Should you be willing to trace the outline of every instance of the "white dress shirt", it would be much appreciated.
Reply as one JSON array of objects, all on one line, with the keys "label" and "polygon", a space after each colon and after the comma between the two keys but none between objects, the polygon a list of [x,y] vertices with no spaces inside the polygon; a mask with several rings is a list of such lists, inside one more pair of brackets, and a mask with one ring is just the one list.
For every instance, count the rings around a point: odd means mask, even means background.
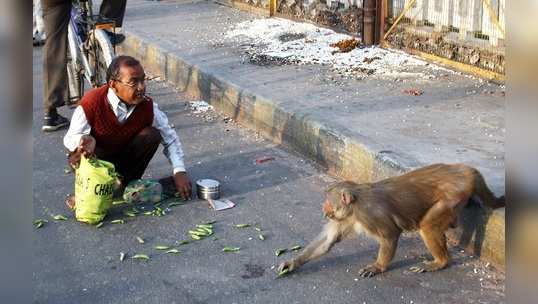
[{"label": "white dress shirt", "polygon": [[[170,127],[167,116],[159,108],[157,104],[153,101],[153,121],[152,126],[159,130],[164,148],[164,153],[172,165],[174,174],[178,172],[185,172],[184,155],[179,138],[175,130]],[[80,143],[80,138],[84,135],[89,135],[91,130],[90,126],[85,115],[83,108],[79,105],[75,110],[72,117],[68,131],[63,140],[65,147],[70,151],[74,151]],[[136,106],[127,107],[109,87],[107,94],[107,99],[115,115],[120,123],[124,123],[133,112]]]}]

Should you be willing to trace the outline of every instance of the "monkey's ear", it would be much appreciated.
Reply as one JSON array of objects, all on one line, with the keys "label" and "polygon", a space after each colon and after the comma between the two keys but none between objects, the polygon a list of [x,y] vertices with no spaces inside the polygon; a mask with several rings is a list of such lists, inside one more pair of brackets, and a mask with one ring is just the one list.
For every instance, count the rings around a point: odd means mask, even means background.
[{"label": "monkey's ear", "polygon": [[348,190],[343,190],[341,196],[341,200],[343,204],[347,205],[351,204],[354,200],[355,199],[353,194]]}]

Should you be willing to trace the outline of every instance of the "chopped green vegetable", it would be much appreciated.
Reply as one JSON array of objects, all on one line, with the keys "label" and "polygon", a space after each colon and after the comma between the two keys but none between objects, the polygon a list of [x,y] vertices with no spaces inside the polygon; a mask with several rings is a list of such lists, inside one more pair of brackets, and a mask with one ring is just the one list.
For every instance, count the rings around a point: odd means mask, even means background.
[{"label": "chopped green vegetable", "polygon": [[187,232],[192,235],[196,235],[199,236],[204,237],[208,235],[207,232],[204,231],[190,230]]},{"label": "chopped green vegetable", "polygon": [[195,226],[198,228],[207,229],[213,229],[213,226],[211,225],[203,224],[199,224]]},{"label": "chopped green vegetable", "polygon": [[240,247],[227,247],[229,246],[225,247],[221,250],[224,252],[236,252],[240,250]]},{"label": "chopped green vegetable", "polygon": [[279,256],[287,251],[288,250],[284,248],[280,248],[276,250],[275,253],[276,256]]},{"label": "chopped green vegetable", "polygon": [[124,211],[126,212],[122,212],[127,216],[132,217],[136,217],[136,214],[130,211]]},{"label": "chopped green vegetable", "polygon": [[153,247],[155,248],[153,249],[160,250],[167,250],[171,248],[169,246],[161,245],[157,245]]},{"label": "chopped green vegetable", "polygon": [[296,251],[301,249],[303,247],[299,245],[295,245],[297,246],[293,246],[293,247],[289,249],[292,251]]},{"label": "chopped green vegetable", "polygon": [[61,214],[56,214],[58,215],[54,215],[53,218],[53,219],[58,220],[64,220],[62,221],[68,220],[68,218]]},{"label": "chopped green vegetable", "polygon": [[188,244],[192,241],[186,240],[182,241],[178,244],[181,245],[183,245]]},{"label": "chopped green vegetable", "polygon": [[120,252],[120,261],[123,261],[124,260],[126,255],[125,254],[124,252]]},{"label": "chopped green vegetable", "polygon": [[124,220],[122,219],[118,219],[110,221],[111,224],[123,224],[124,222]]},{"label": "chopped green vegetable", "polygon": [[207,234],[208,235],[214,234],[213,233],[212,229],[199,227],[199,228],[196,229],[196,231]]},{"label": "chopped green vegetable", "polygon": [[36,229],[38,229],[44,226],[45,223],[48,223],[48,221],[44,219],[37,219],[33,221],[33,224]]},{"label": "chopped green vegetable", "polygon": [[103,226],[104,224],[104,222],[103,221],[99,222],[99,223],[95,225],[95,228],[99,228]]},{"label": "chopped green vegetable", "polygon": [[281,277],[289,273],[289,271],[290,273],[289,268],[284,268],[283,270],[278,273],[278,277]]},{"label": "chopped green vegetable", "polygon": [[144,260],[148,260],[151,258],[148,255],[144,254],[136,254],[132,256],[131,259],[139,259]]},{"label": "chopped green vegetable", "polygon": [[189,236],[195,240],[200,240],[201,238],[201,237],[197,235],[192,234]]},{"label": "chopped green vegetable", "polygon": [[168,203],[168,208],[180,205],[184,205],[184,203],[180,202],[173,202],[169,204]]},{"label": "chopped green vegetable", "polygon": [[250,224],[236,224],[235,227],[238,228],[245,228],[250,226]]},{"label": "chopped green vegetable", "polygon": [[176,254],[180,253],[180,251],[174,248],[175,249],[171,249],[165,252],[168,254]]},{"label": "chopped green vegetable", "polygon": [[145,243],[145,240],[142,238],[138,236],[136,236],[136,238],[138,242],[138,243],[143,244]]},{"label": "chopped green vegetable", "polygon": [[265,236],[263,234],[259,234],[258,237],[260,240],[264,241],[265,240]]}]

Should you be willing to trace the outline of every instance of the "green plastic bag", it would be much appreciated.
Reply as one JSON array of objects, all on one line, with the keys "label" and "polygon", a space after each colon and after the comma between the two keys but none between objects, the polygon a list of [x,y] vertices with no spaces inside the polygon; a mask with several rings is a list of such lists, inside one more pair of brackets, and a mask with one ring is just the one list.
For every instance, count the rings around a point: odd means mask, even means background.
[{"label": "green plastic bag", "polygon": [[158,181],[146,179],[138,179],[130,182],[126,187],[124,191],[123,198],[127,203],[156,203],[162,201],[163,198],[162,193],[163,192],[162,185]]},{"label": "green plastic bag", "polygon": [[76,220],[91,224],[96,224],[102,221],[105,216],[112,205],[114,189],[118,181],[114,166],[112,163],[94,158],[87,158],[82,155],[79,167],[76,171],[75,186],[75,210]]}]

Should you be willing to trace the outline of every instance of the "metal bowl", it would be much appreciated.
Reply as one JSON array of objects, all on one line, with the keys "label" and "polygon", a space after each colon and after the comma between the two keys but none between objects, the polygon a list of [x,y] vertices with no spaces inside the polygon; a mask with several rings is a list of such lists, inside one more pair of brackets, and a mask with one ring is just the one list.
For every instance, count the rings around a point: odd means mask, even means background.
[{"label": "metal bowl", "polygon": [[198,198],[206,200],[211,199],[219,199],[220,197],[220,182],[216,180],[210,179],[201,179],[196,181],[197,190],[197,194]]}]

